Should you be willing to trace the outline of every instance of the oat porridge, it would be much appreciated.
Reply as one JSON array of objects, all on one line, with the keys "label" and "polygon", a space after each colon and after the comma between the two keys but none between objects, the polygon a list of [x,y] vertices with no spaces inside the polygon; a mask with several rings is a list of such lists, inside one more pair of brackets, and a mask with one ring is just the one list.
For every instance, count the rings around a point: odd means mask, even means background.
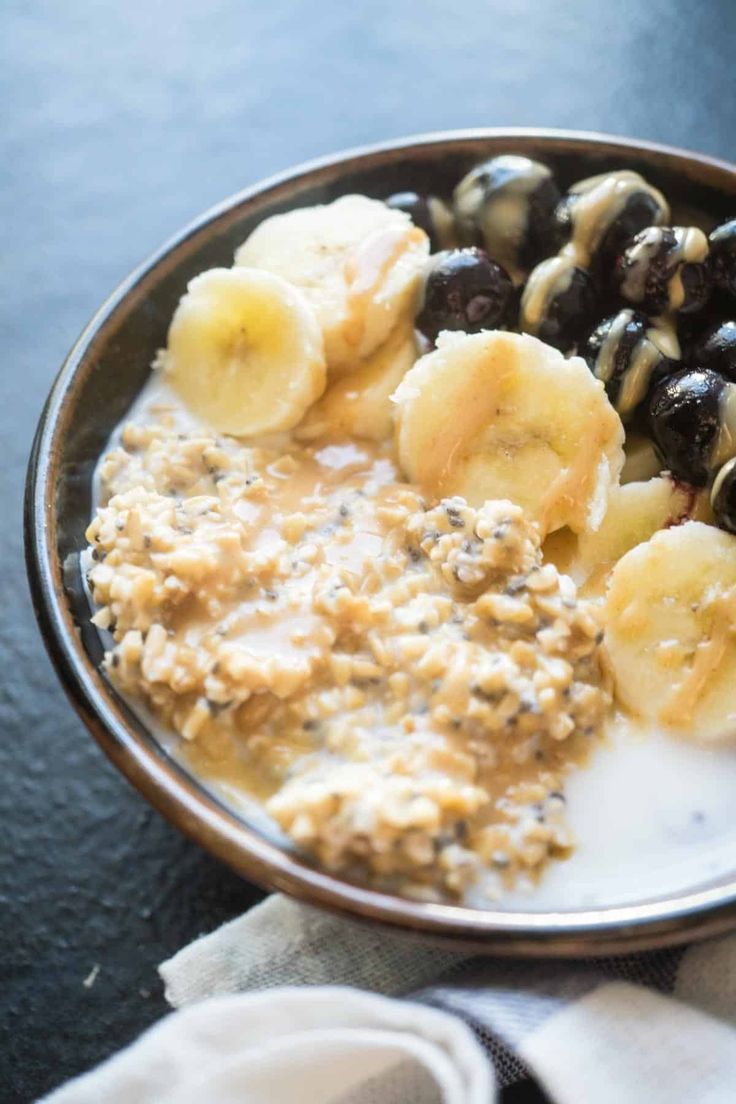
[{"label": "oat porridge", "polygon": [[[119,692],[150,709],[198,774],[233,785],[258,803],[296,849],[331,872],[416,898],[489,901],[534,887],[581,843],[568,815],[567,796],[608,753],[623,717],[674,744],[696,736],[721,749],[736,726],[729,688],[736,671],[736,399],[736,340],[712,325],[700,338],[700,360],[682,360],[682,320],[705,308],[714,281],[729,279],[729,252],[696,228],[669,228],[667,200],[634,172],[584,180],[561,196],[547,167],[510,155],[474,169],[457,188],[453,210],[436,198],[403,193],[384,202],[356,195],[266,219],[240,247],[232,268],[211,269],[192,281],[175,314],[147,390],[99,462],[99,501],[89,527],[86,567],[96,626],[107,636],[105,669]],[[594,314],[605,277],[614,311],[601,323]]]}]

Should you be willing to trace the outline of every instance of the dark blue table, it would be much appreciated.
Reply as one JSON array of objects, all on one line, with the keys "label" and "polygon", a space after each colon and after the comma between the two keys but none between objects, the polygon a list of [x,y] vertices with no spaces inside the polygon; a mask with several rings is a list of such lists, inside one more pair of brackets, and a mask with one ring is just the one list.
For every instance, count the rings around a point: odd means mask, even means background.
[{"label": "dark blue table", "polygon": [[[512,124],[598,129],[684,145],[725,157],[734,156],[736,7],[730,0],[612,2],[608,0],[488,0],[464,8],[437,0],[218,2],[131,0],[116,5],[92,0],[5,0],[0,7],[1,346],[0,803],[0,1101],[26,1101],[115,1051],[165,1011],[154,966],[179,946],[257,901],[261,894],[178,836],[124,783],[92,743],[58,689],[32,618],[22,563],[20,505],[23,474],[34,425],[54,373],[75,336],[102,299],[137,262],[195,213],[256,179],[306,158],[360,143],[442,128]],[[507,1101],[542,1099],[528,1086],[507,1095]],[[83,984],[96,964],[100,969],[91,988]]]}]

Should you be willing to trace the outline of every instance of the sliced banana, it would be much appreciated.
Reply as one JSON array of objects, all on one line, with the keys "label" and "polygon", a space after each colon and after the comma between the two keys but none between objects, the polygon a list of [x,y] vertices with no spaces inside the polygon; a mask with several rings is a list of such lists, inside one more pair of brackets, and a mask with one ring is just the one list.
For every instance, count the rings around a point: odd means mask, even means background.
[{"label": "sliced banana", "polygon": [[703,493],[674,482],[670,477],[663,476],[611,488],[607,511],[598,530],[588,530],[576,535],[568,529],[557,530],[546,539],[543,550],[545,560],[554,563],[560,572],[572,576],[584,597],[601,597],[605,591],[606,584],[615,563],[631,549],[646,541],[659,530],[691,519],[704,520],[702,505]]},{"label": "sliced banana", "polygon": [[413,366],[417,355],[416,338],[413,326],[404,323],[372,354],[347,376],[336,379],[328,388],[320,400],[311,409],[295,433],[300,440],[310,440],[327,435],[346,436],[379,441],[391,437],[394,424],[394,406],[390,397],[406,373]]},{"label": "sliced banana", "polygon": [[244,436],[290,429],[299,422],[310,405],[322,394],[327,379],[321,332],[311,308],[304,295],[280,277],[264,271],[242,267],[235,269],[210,269],[194,278],[177,306],[169,330],[163,365],[168,380],[192,409],[218,431]]},{"label": "sliced banana", "polygon": [[503,332],[485,332],[474,335],[441,333],[436,350],[420,359],[404,378],[396,392],[399,460],[406,474],[434,499],[458,494],[476,506],[488,499],[508,498],[522,506],[544,535],[565,525],[578,532],[599,526],[605,513],[610,489],[616,482],[623,463],[623,428],[602,387],[580,358],[565,359],[560,352],[529,336]]},{"label": "sliced banana", "polygon": [[648,480],[661,473],[663,466],[656,454],[650,437],[628,429],[624,448],[625,454],[625,460],[621,475],[621,483],[639,482]]},{"label": "sliced banana", "polygon": [[384,203],[358,195],[347,195],[327,205],[297,209],[265,220],[236,251],[235,266],[247,265],[270,270],[302,289],[312,305],[323,333],[327,363],[332,376],[352,370],[381,345],[400,322],[413,317],[416,295],[429,252],[428,236],[402,211],[388,208]]},{"label": "sliced banana", "polygon": [[695,507],[695,493],[665,476],[638,482],[632,482],[612,489],[609,497],[608,508],[599,529],[581,534],[578,540],[578,558],[588,575],[595,568],[609,568],[631,549],[646,541],[659,530],[669,526],[679,524],[690,517]]},{"label": "sliced banana", "polygon": [[695,739],[716,740],[736,737],[736,537],[700,522],[693,521],[661,531],[626,554],[612,571],[605,607],[606,641],[619,701],[630,712],[649,721],[692,734]]}]

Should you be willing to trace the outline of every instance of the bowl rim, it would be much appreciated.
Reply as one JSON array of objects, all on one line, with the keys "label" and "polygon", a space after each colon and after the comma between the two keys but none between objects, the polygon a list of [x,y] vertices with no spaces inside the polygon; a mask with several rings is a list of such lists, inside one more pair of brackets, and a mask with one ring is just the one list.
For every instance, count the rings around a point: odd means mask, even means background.
[{"label": "bowl rim", "polygon": [[314,867],[258,834],[151,740],[144,743],[126,723],[98,669],[87,655],[64,595],[56,548],[53,502],[59,427],[76,376],[91,353],[97,335],[135,288],[171,253],[225,214],[284,185],[301,181],[322,171],[410,149],[494,140],[531,141],[542,144],[566,143],[568,153],[593,149],[684,161],[713,177],[727,173],[736,180],[736,165],[717,158],[666,145],[591,132],[559,129],[494,127],[432,132],[363,146],[313,159],[259,181],[209,208],[165,241],[108,296],[71,348],[51,388],[39,420],[29,460],[24,501],[24,529],[26,564],[34,609],[47,650],[71,703],[107,756],[152,805],[179,829],[242,875],[268,889],[286,892],[298,899],[358,921],[376,922],[389,931],[409,933],[448,946],[491,953],[550,957],[621,953],[666,946],[723,932],[736,925],[736,875],[725,884],[640,904],[583,909],[530,912],[411,901],[341,880]]}]

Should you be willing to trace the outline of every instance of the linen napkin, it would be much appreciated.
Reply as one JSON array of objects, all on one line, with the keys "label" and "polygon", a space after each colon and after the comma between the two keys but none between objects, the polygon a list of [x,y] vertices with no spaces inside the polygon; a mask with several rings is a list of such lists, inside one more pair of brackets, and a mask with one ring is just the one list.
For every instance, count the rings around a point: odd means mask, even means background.
[{"label": "linen napkin", "polygon": [[205,1099],[211,1104],[468,1104],[496,1100],[496,1087],[532,1074],[556,1104],[678,1104],[728,1104],[736,1101],[736,934],[690,948],[587,962],[541,962],[467,957],[371,929],[274,895],[241,917],[189,945],[160,967],[167,998],[177,1011],[112,1060],[47,1097],[48,1104],[88,1104],[102,1100],[117,1104],[188,1104]]}]

